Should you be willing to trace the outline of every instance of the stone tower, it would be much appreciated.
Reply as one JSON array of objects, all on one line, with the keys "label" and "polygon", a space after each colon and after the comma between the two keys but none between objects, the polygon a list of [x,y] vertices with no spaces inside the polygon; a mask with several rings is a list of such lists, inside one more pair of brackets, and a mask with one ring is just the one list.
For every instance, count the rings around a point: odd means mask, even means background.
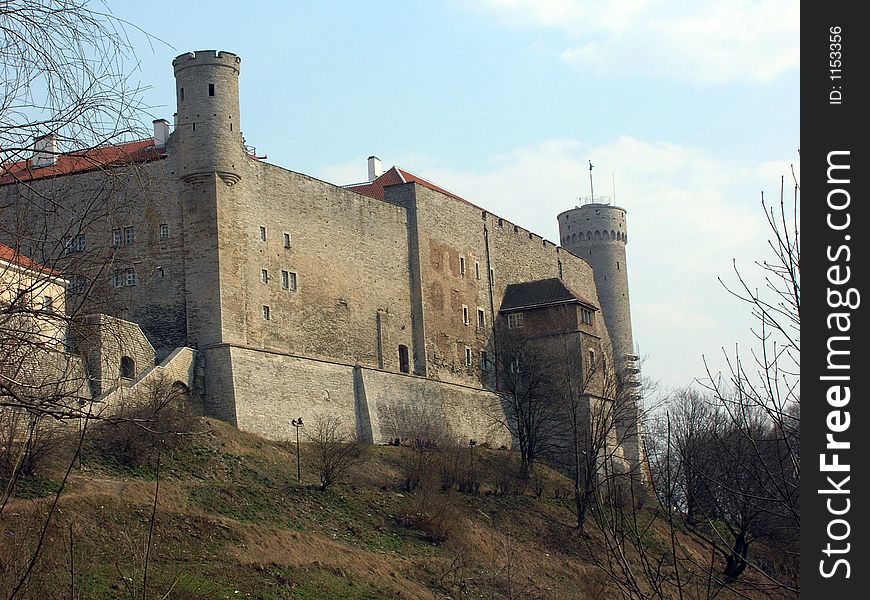
[{"label": "stone tower", "polygon": [[178,191],[185,235],[184,245],[185,299],[188,345],[202,348],[229,341],[241,317],[232,308],[240,291],[232,286],[238,278],[226,272],[226,264],[235,264],[232,250],[221,241],[238,238],[233,218],[229,217],[244,199],[243,175],[248,160],[240,128],[239,79],[241,59],[234,53],[205,50],[179,55],[173,62],[176,81],[177,107],[174,130],[169,141],[175,176],[179,183]]},{"label": "stone tower", "polygon": [[174,135],[180,160],[178,177],[187,182],[215,173],[228,185],[233,185],[239,181],[246,153],[240,130],[239,79],[241,58],[232,53],[207,50],[180,55],[173,62],[176,81],[177,109]]},{"label": "stone tower", "polygon": [[626,457],[635,468],[643,465],[643,446],[636,415],[640,397],[637,391],[639,387],[637,357],[634,352],[626,262],[627,226],[625,209],[612,205],[606,197],[585,198],[583,204],[558,215],[561,244],[572,253],[586,260],[593,268],[595,282],[607,328],[612,342],[615,365],[623,384],[621,402],[627,402],[630,409],[618,413],[628,415],[621,424],[617,423],[617,434],[623,444]]}]

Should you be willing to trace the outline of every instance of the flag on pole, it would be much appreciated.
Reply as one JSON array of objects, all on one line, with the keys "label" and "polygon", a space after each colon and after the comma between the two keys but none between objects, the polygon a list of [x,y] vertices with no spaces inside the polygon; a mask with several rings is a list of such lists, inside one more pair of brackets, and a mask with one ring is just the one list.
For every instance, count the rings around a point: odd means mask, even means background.
[{"label": "flag on pole", "polygon": [[592,171],[593,167],[592,162],[591,164],[591,160],[589,160],[589,170]]}]

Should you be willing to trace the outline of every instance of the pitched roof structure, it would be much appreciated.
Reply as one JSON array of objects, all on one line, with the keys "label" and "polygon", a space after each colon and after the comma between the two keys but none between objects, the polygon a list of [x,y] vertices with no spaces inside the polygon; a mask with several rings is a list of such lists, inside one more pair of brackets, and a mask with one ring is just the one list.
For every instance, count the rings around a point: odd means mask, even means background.
[{"label": "pitched roof structure", "polygon": [[44,273],[52,276],[61,277],[63,276],[62,272],[36,262],[12,248],[4,244],[0,243],[0,261],[1,261],[32,271]]},{"label": "pitched roof structure", "polygon": [[24,181],[29,181],[90,171],[109,166],[143,163],[161,159],[166,156],[166,147],[156,146],[153,138],[143,140],[133,141],[66,154],[59,154],[55,163],[40,167],[35,167],[30,159],[0,165],[0,185]]},{"label": "pitched roof structure", "polygon": [[373,180],[374,181],[347,185],[343,187],[364,195],[375,199],[384,200],[384,188],[388,186],[406,183],[415,183],[471,205],[476,206],[459,196],[442,188],[431,182],[402,169],[398,167],[394,166]]},{"label": "pitched roof structure", "polygon": [[579,304],[597,311],[598,307],[575,292],[565,285],[563,281],[557,278],[550,278],[525,283],[509,284],[506,288],[499,312],[506,312],[564,304]]}]

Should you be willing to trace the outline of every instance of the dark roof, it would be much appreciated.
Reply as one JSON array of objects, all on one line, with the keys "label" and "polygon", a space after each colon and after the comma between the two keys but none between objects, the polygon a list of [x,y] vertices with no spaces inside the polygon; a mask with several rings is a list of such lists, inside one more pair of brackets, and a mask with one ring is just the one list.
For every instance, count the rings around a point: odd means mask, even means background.
[{"label": "dark roof", "polygon": [[509,312],[524,309],[542,307],[559,304],[578,303],[595,310],[599,310],[596,306],[566,286],[563,281],[557,278],[550,278],[525,283],[509,284],[506,288],[503,300],[501,305],[500,312]]},{"label": "dark roof", "polygon": [[66,154],[59,154],[55,163],[41,167],[34,167],[30,159],[0,165],[0,185],[23,181],[27,181],[94,170],[102,167],[149,162],[163,158],[166,154],[166,147],[156,147],[153,139],[145,139]]}]

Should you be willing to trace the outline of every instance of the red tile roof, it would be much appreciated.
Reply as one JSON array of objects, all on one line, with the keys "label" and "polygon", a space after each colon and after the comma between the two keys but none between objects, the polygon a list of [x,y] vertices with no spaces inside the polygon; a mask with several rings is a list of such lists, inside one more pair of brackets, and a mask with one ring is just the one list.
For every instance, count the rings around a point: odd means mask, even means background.
[{"label": "red tile roof", "polygon": [[36,262],[5,244],[0,243],[0,260],[10,263],[29,270],[36,271],[59,277],[63,276],[62,272]]},{"label": "red tile roof", "polygon": [[162,158],[166,155],[166,147],[155,147],[154,140],[150,139],[134,141],[67,154],[58,155],[55,164],[37,168],[33,166],[31,159],[0,165],[0,185],[23,181],[28,181],[94,170],[101,167],[148,162]]},{"label": "red tile roof", "polygon": [[480,208],[461,197],[442,188],[424,179],[409,172],[394,166],[372,181],[364,183],[347,185],[346,188],[361,194],[375,199],[384,200],[384,188],[387,186],[405,183],[416,183],[443,194],[466,203],[476,208]]}]

